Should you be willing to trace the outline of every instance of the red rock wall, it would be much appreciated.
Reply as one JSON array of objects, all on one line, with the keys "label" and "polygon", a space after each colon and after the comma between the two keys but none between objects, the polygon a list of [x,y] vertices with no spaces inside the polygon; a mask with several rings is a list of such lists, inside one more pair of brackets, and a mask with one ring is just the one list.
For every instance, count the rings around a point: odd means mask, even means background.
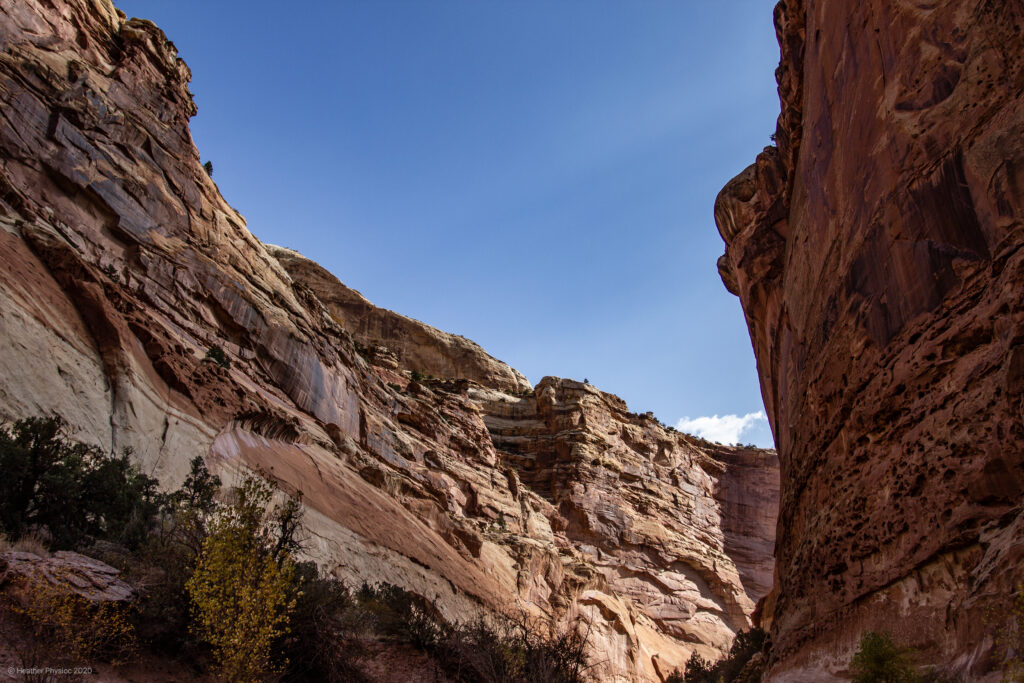
[{"label": "red rock wall", "polygon": [[1024,4],[1016,0],[969,0],[955,2],[783,0],[775,12],[783,59],[777,72],[782,109],[774,146],[722,190],[715,206],[716,221],[727,246],[719,265],[726,286],[740,297],[754,344],[763,393],[779,450],[783,482],[776,556],[778,583],[764,610],[775,640],[775,677],[805,672],[824,680],[843,671],[862,629],[890,630],[898,640],[921,649],[925,660],[960,671],[973,681],[994,666],[990,650],[996,625],[984,618],[987,607],[1004,615],[1011,588],[1024,577],[1021,505],[1024,488],[1024,117]]}]

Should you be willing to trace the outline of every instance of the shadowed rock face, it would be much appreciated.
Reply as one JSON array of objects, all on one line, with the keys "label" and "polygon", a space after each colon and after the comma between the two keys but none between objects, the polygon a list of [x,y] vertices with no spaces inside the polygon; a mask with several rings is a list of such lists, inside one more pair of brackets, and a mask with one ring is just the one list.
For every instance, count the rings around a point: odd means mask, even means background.
[{"label": "shadowed rock face", "polygon": [[776,560],[778,581],[764,608],[774,639],[774,676],[827,680],[844,669],[862,630],[891,631],[897,639],[923,650],[923,660],[951,668],[975,681],[988,674],[990,648],[1014,585],[1024,577],[1021,496],[1024,489],[1022,408],[1024,353],[1024,6],[1016,1],[970,0],[956,3],[782,1],[775,12],[783,59],[777,72],[782,109],[773,146],[720,193],[714,212],[727,249],[718,266],[727,288],[740,296],[758,361],[762,392],[780,451],[782,490]]},{"label": "shadowed rock face", "polygon": [[[620,399],[574,381],[546,378],[537,388],[469,342],[372,306],[319,267],[295,254],[274,255],[252,235],[203,170],[187,126],[195,110],[188,88],[189,71],[159,29],[144,20],[125,20],[107,0],[11,0],[0,14],[0,412],[3,419],[56,412],[68,420],[76,438],[113,449],[131,448],[145,470],[174,488],[198,453],[230,483],[242,472],[264,468],[287,490],[305,494],[308,555],[347,581],[387,581],[426,596],[447,619],[466,619],[497,610],[520,610],[558,628],[573,626],[581,615],[589,620],[592,651],[601,680],[658,681],[696,651],[706,658],[725,652],[736,629],[747,626],[755,601],[769,588],[779,476],[774,452],[721,447],[671,432],[650,418],[630,414]],[[225,368],[204,358],[213,347],[223,348],[231,364]],[[409,370],[421,370],[439,378],[413,381]]]}]

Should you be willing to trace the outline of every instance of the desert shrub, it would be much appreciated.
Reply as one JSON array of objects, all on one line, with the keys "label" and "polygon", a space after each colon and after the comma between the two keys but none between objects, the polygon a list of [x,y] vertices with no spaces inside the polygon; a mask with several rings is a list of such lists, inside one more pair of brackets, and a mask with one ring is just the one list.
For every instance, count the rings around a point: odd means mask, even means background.
[{"label": "desert shrub", "polygon": [[705,660],[695,652],[691,654],[684,671],[675,670],[667,680],[671,683],[731,683],[740,678],[748,664],[753,657],[764,649],[768,642],[768,634],[760,628],[753,628],[748,631],[738,631],[727,657],[715,663]]},{"label": "desert shrub", "polygon": [[34,581],[19,576],[15,581],[24,606],[14,608],[30,621],[36,636],[59,646],[81,662],[98,660],[119,663],[128,660],[136,650],[137,646],[130,605],[118,602],[91,601],[73,592],[66,586],[50,583],[44,580]]},{"label": "desert shrub", "polygon": [[204,542],[195,571],[186,583],[192,606],[193,628],[197,635],[212,646],[220,673],[229,680],[254,680],[275,669],[271,657],[273,644],[287,632],[289,616],[296,603],[293,585],[295,566],[290,554],[276,550],[289,544],[275,538],[268,518],[273,488],[260,477],[248,476],[237,489],[234,502],[220,509],[211,523],[209,535]]},{"label": "desert shrub", "polygon": [[52,645],[41,638],[38,637],[12,643],[15,655],[22,671],[18,671],[22,683],[59,683],[62,679],[66,681],[68,677],[57,674],[54,668],[54,654]]},{"label": "desert shrub", "polygon": [[575,683],[586,680],[586,674],[590,667],[586,653],[586,636],[573,629],[559,633],[547,632],[524,617],[498,616],[462,624],[448,624],[430,603],[420,596],[393,585],[382,583],[373,586],[365,584],[352,596],[355,600],[348,606],[352,626],[349,633],[355,635],[359,630],[408,644],[428,655],[451,680],[466,683],[528,682],[533,683]]},{"label": "desert shrub", "polygon": [[203,165],[204,170],[211,179],[213,175],[213,166],[212,161],[207,160]]},{"label": "desert shrub", "polygon": [[851,661],[850,669],[855,683],[915,683],[921,679],[913,668],[912,649],[896,645],[888,633],[865,632],[861,637],[858,649]]},{"label": "desert shrub", "polygon": [[361,618],[355,598],[344,583],[331,577],[322,576],[314,563],[304,562],[296,565],[295,580],[298,591],[295,608],[290,617],[290,631],[279,646],[282,659],[287,662],[283,678],[287,681],[359,682],[367,680],[359,667],[361,651],[352,645],[352,636],[360,626]]},{"label": "desert shrub", "polygon": [[536,683],[575,683],[586,680],[586,674],[590,667],[586,653],[586,636],[575,630],[547,633],[524,617],[515,618],[507,616],[478,621],[445,629],[435,648],[436,656],[443,669],[458,680],[470,683],[495,683],[509,681]]},{"label": "desert shrub", "polygon": [[224,369],[230,369],[231,361],[224,350],[220,346],[216,345],[209,348],[204,358],[213,362]]},{"label": "desert shrub", "polygon": [[4,475],[0,480],[0,530],[16,538],[33,529],[45,529],[54,548],[74,548],[95,539],[113,540],[135,548],[145,539],[161,504],[156,480],[143,474],[130,460],[130,453],[126,451],[119,456],[105,453],[101,449],[72,441],[66,437],[64,421],[57,417],[20,419],[8,428],[0,428],[0,470]]},{"label": "desert shrub", "polygon": [[196,456],[190,463],[190,471],[182,486],[164,499],[159,519],[140,555],[140,563],[132,568],[132,581],[141,586],[143,595],[139,608],[139,631],[141,636],[164,652],[177,653],[189,640],[189,598],[185,583],[195,570],[204,543],[208,535],[208,527],[217,506],[216,496],[221,486],[220,478],[211,474],[200,456]]},{"label": "desert shrub", "polygon": [[364,583],[356,595],[359,610],[364,614],[364,624],[374,633],[394,637],[423,650],[433,647],[439,639],[442,621],[434,615],[432,607],[429,602],[420,596],[393,585],[385,583],[370,585]]}]

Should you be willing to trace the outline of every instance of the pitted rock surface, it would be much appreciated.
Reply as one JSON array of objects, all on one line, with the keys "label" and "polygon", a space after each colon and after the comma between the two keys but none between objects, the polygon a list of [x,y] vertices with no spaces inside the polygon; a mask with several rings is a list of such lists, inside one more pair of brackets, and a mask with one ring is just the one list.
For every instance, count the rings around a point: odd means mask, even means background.
[{"label": "pitted rock surface", "polygon": [[827,680],[844,675],[862,630],[889,631],[901,643],[920,649],[922,659],[977,681],[990,676],[992,638],[1024,573],[1021,499],[1024,492],[1024,248],[1024,7],[1021,3],[974,0],[952,3],[782,0],[775,12],[782,57],[777,73],[782,110],[775,136],[778,141],[721,191],[714,213],[727,250],[718,265],[726,287],[740,297],[755,350],[763,395],[780,452],[782,489],[776,561],[778,582],[762,611],[774,637],[772,680]]}]

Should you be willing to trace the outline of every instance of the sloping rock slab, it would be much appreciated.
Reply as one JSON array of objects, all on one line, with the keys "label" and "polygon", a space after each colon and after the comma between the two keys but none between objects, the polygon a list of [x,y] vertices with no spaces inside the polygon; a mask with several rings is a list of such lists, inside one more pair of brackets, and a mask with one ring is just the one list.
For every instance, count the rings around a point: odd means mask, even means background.
[{"label": "sloping rock slab", "polygon": [[0,586],[6,585],[15,577],[22,577],[33,583],[44,581],[56,587],[64,588],[92,602],[130,602],[135,596],[134,590],[118,577],[120,571],[98,560],[71,551],[57,551],[52,557],[44,558],[33,553],[21,551],[10,551],[0,555]]}]

